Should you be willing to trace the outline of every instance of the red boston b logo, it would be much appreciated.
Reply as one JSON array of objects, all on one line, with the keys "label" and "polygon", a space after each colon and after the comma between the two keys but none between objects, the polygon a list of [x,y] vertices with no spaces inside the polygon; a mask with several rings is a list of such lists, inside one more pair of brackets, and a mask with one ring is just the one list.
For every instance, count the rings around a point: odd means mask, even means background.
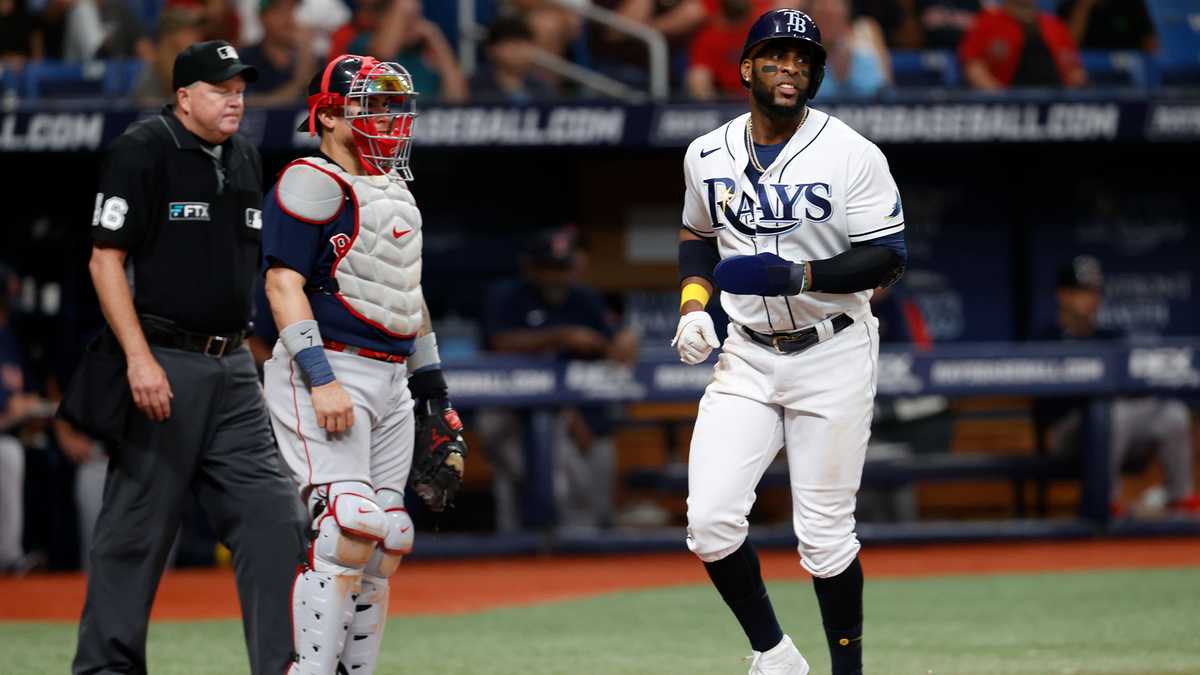
[{"label": "red boston b logo", "polygon": [[331,237],[330,241],[334,248],[336,256],[340,258],[344,257],[348,251],[352,242],[351,237],[343,233],[338,233]]}]

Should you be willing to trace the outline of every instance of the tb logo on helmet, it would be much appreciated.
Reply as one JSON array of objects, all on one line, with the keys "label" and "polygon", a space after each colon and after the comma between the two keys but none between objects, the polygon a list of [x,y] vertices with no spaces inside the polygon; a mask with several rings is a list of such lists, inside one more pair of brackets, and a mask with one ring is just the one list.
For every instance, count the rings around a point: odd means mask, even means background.
[{"label": "tb logo on helmet", "polygon": [[806,17],[802,12],[794,10],[786,10],[785,12],[788,31],[798,33],[805,33],[807,29]]}]

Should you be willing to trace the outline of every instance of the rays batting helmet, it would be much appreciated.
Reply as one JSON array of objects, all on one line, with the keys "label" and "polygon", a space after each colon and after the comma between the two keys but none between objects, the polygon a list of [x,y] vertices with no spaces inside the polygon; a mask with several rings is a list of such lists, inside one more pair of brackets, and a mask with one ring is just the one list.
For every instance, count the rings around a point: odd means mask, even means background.
[{"label": "rays batting helmet", "polygon": [[[760,46],[772,40],[783,39],[799,40],[805,42],[811,50],[812,58],[807,96],[809,100],[815,98],[825,73],[826,51],[821,42],[821,34],[819,28],[813,19],[803,11],[792,9],[777,9],[766,12],[755,21],[748,33],[739,63],[754,56]],[[743,78],[743,85],[749,87],[750,82]]]}]

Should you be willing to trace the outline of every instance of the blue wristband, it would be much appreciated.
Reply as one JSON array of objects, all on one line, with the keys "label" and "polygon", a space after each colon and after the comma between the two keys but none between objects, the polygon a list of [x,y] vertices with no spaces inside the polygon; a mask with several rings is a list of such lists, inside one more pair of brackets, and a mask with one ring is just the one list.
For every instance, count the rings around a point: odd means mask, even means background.
[{"label": "blue wristband", "polygon": [[304,349],[295,354],[294,359],[308,380],[311,387],[322,386],[336,379],[326,356],[323,346],[312,346]]}]

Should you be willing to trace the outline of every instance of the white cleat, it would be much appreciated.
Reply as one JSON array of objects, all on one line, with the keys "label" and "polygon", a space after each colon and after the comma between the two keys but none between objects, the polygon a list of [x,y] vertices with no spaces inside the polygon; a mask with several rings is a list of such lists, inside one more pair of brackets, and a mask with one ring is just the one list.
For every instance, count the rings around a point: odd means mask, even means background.
[{"label": "white cleat", "polygon": [[755,652],[751,658],[749,675],[808,675],[810,671],[810,666],[795,646],[790,637],[785,634],[779,644],[765,652]]}]

